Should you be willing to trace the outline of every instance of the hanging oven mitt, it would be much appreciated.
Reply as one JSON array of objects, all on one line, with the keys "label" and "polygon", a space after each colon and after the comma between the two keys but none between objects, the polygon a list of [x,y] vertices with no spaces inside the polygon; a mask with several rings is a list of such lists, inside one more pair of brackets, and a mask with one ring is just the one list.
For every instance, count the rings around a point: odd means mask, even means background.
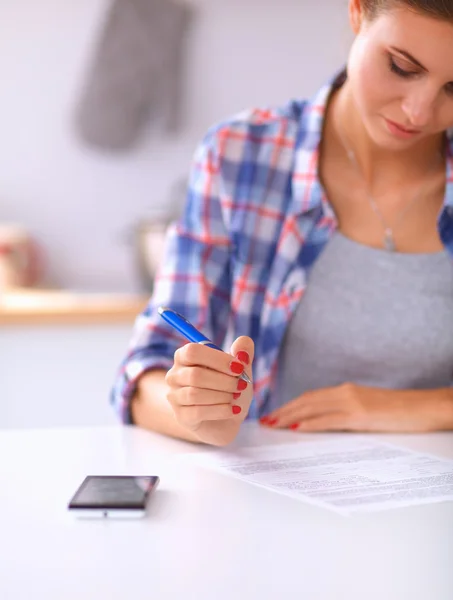
[{"label": "hanging oven mitt", "polygon": [[113,0],[92,61],[76,111],[76,127],[80,136],[88,145],[107,150],[125,150],[135,144],[151,118],[156,119],[167,132],[175,132],[180,125],[182,64],[184,56],[184,43],[192,12],[189,7],[171,0]]}]

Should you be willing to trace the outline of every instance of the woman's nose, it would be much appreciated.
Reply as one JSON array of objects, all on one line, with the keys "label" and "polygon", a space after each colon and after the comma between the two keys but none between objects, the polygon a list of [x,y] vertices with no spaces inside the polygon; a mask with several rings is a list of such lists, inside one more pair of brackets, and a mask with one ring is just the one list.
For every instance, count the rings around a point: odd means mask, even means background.
[{"label": "woman's nose", "polygon": [[420,89],[416,90],[409,96],[405,98],[402,105],[402,109],[408,121],[408,126],[417,129],[423,129],[430,123],[433,117],[438,96],[438,92],[425,87],[425,89]]}]

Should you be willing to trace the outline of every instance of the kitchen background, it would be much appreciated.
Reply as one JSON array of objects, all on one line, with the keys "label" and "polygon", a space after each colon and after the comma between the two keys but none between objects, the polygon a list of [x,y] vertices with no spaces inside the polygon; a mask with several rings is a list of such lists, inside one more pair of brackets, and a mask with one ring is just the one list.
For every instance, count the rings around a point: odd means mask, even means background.
[{"label": "kitchen background", "polygon": [[[170,197],[180,201],[181,190],[177,183],[185,180],[194,148],[208,127],[220,119],[250,106],[264,106],[285,102],[290,98],[309,96],[342,64],[351,39],[347,17],[347,0],[179,0],[193,9],[185,43],[181,91],[182,116],[179,128],[171,134],[156,125],[154,116],[142,131],[139,145],[122,151],[110,152],[88,146],[81,137],[76,124],[77,109],[112,2],[108,0],[16,0],[0,2],[0,221],[19,223],[27,228],[44,248],[46,260],[45,281],[48,285],[87,290],[133,291],[141,288],[141,278],[136,266],[131,234],[138,222],[166,213]],[[123,0],[122,4],[134,4],[137,0]],[[150,50],[158,52],[160,40]],[[118,70],[125,66],[118,59]],[[162,85],[156,76],[155,86]]]},{"label": "kitchen background", "polygon": [[[147,244],[148,260],[139,260],[137,231],[148,232],[179,213],[184,197],[184,186],[195,147],[210,125],[244,108],[284,103],[291,98],[311,96],[344,63],[351,40],[345,0],[97,0],[0,0],[0,428],[104,425],[115,421],[107,400],[115,371],[125,352],[135,316],[144,304],[152,284],[151,263],[160,250]],[[22,281],[52,292],[35,295],[22,289],[5,292],[5,281],[13,281],[12,260],[29,251],[24,235],[29,235],[38,244],[34,270]],[[147,119],[145,106],[154,108]],[[15,267],[29,263],[16,260]],[[11,250],[13,242],[17,247],[16,256]]]}]

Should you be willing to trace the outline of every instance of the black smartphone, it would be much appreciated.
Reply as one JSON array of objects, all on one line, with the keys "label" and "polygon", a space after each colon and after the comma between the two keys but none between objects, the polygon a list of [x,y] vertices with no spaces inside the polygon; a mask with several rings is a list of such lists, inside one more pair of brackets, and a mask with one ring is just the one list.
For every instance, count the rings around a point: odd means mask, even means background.
[{"label": "black smartphone", "polygon": [[158,476],[87,476],[75,493],[68,504],[68,508],[75,516],[83,518],[139,518],[145,516],[148,498],[160,481]]}]

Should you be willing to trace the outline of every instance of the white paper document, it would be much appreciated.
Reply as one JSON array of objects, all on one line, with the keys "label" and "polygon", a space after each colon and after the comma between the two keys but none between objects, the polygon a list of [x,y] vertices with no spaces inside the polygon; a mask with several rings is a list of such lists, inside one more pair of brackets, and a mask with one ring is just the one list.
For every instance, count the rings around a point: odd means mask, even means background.
[{"label": "white paper document", "polygon": [[348,437],[339,440],[303,441],[289,444],[240,449],[235,451],[221,450],[205,453],[187,455],[188,459],[199,466],[211,468],[260,486],[345,514],[388,509],[398,507],[453,500],[453,461],[414,451],[368,438]]}]

